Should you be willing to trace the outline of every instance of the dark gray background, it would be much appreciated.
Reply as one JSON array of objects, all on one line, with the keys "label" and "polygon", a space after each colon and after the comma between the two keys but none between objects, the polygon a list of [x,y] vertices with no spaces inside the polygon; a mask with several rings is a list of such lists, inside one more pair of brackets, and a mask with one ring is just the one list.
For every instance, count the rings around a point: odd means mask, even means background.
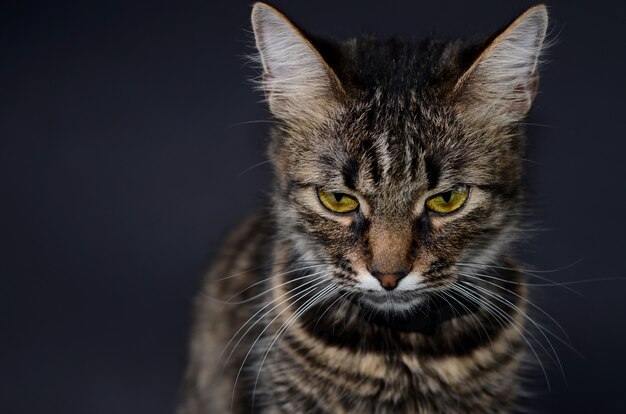
[{"label": "dark gray background", "polygon": [[[4,413],[171,413],[184,363],[191,302],[200,275],[228,230],[263,202],[271,173],[266,165],[241,173],[264,159],[267,123],[246,123],[269,118],[247,80],[256,74],[240,56],[250,52],[249,1],[43,2],[4,1],[0,11],[0,328],[0,411]],[[529,154],[527,164],[540,231],[526,246],[524,260],[540,269],[554,269],[576,263],[568,269],[542,275],[561,281],[623,276],[625,222],[625,91],[624,2],[549,1],[554,45],[547,56],[532,123]],[[552,391],[538,372],[533,378],[538,394],[533,398],[538,412],[626,413],[626,306],[624,281],[598,281],[575,286],[583,298],[560,287],[541,288],[533,298],[560,323],[583,358],[555,341],[567,381],[546,356]],[[371,30],[382,35],[468,35],[496,30],[531,3],[524,1],[282,1],[274,3],[310,31],[342,37]]]}]

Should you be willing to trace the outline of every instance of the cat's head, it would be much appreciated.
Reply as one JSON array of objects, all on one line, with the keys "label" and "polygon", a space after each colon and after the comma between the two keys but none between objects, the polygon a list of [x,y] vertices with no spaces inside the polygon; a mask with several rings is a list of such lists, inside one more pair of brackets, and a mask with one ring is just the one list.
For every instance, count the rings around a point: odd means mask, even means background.
[{"label": "cat's head", "polygon": [[537,89],[537,66],[547,27],[547,9],[542,5],[531,8],[497,34],[479,42],[378,40],[369,36],[336,43],[307,36],[278,11],[259,2],[254,6],[252,21],[263,70],[262,86],[269,106],[278,124],[273,128],[270,155],[276,174],[274,205],[280,238],[303,263],[323,263],[332,282],[360,295],[363,303],[386,309],[409,309],[431,292],[446,288],[460,277],[461,272],[479,268],[504,252],[517,227],[521,201],[521,160],[524,154],[521,122],[529,111]]}]

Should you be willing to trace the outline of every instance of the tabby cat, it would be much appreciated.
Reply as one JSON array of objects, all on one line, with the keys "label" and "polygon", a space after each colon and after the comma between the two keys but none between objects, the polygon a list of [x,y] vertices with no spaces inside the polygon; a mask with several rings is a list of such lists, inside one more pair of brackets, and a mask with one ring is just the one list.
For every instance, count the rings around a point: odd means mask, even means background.
[{"label": "tabby cat", "polygon": [[425,39],[419,42],[365,36],[337,42],[307,35],[272,6],[256,2],[252,12],[252,24],[263,70],[261,85],[276,125],[272,128],[269,155],[276,176],[271,207],[245,221],[227,242],[197,298],[184,397],[178,413],[506,413],[518,408],[520,391],[519,369],[526,358],[526,289],[510,253],[520,228],[522,202],[523,121],[537,92],[539,59],[546,34],[547,12],[543,4],[531,8],[498,33],[479,41]]}]

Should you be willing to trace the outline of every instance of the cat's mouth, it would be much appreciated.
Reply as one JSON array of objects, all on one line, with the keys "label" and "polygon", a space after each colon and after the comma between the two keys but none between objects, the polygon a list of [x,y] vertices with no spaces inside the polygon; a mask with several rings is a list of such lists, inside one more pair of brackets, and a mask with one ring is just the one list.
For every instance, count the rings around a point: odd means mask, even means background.
[{"label": "cat's mouth", "polygon": [[452,285],[457,278],[452,275],[446,274],[442,274],[431,280],[427,280],[416,272],[412,272],[405,278],[393,289],[385,289],[380,282],[373,277],[362,274],[359,275],[360,282],[357,286],[361,291],[357,296],[361,307],[374,311],[378,311],[391,314],[402,314],[411,313],[415,311],[426,311],[425,307],[435,298],[447,295],[447,287]]}]

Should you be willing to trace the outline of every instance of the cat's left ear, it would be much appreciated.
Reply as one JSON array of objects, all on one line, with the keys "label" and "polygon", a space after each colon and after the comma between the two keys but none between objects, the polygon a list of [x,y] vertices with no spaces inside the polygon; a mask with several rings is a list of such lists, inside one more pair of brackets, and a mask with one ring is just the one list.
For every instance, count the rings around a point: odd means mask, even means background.
[{"label": "cat's left ear", "polygon": [[281,13],[269,5],[259,2],[254,5],[251,18],[257,46],[264,70],[262,84],[271,112],[278,118],[288,122],[299,122],[324,119],[337,105],[343,90],[340,82],[334,72],[316,49],[300,30]]},{"label": "cat's left ear", "polygon": [[520,121],[529,111],[537,90],[538,80],[538,61],[545,40],[548,21],[548,15],[545,5],[537,5],[526,11],[498,35],[486,48],[457,82],[454,91],[462,116],[472,122],[482,124],[486,123],[504,125]]}]

